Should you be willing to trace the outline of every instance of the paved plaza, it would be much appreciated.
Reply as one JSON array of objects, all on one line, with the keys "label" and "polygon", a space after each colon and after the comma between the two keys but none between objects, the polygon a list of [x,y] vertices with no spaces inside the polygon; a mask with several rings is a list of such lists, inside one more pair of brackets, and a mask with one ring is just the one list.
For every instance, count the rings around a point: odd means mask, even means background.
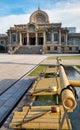
[{"label": "paved plaza", "polygon": [[[46,58],[46,56],[36,55],[9,55],[1,54],[0,57],[0,107],[1,105],[0,110],[0,126],[8,114],[14,107],[15,105],[20,99],[29,88],[32,83],[34,80],[34,78],[31,78],[27,76],[28,72],[29,72],[33,69],[41,62]],[[3,92],[8,88],[9,88],[4,94]],[[16,81],[21,78],[21,80],[17,82]],[[10,89],[9,87],[12,85],[13,85]]]},{"label": "paved plaza", "polygon": [[[52,59],[52,60],[45,59],[49,56],[51,56],[50,54],[46,55],[14,55],[4,54],[0,54],[0,94],[6,89],[14,83],[20,78],[24,75],[26,74],[32,70],[39,64],[41,63],[42,64],[51,64],[56,65],[56,60]],[[80,65],[80,60],[62,60],[63,64],[66,65]],[[54,54],[55,57],[56,55],[56,57],[60,55],[61,57],[61,54]],[[66,54],[69,55],[71,54]]]},{"label": "paved plaza", "polygon": [[[62,60],[63,65],[80,65],[80,60]],[[51,64],[56,65],[56,60],[50,59],[49,60],[45,59],[42,63],[43,64],[50,64],[53,65]]]},{"label": "paved plaza", "polygon": [[[49,60],[45,59],[49,56],[52,56],[50,55],[14,55],[4,54],[0,54],[0,94],[11,85],[24,75],[26,74],[38,65],[39,63],[44,64],[51,64],[56,65],[56,60]],[[80,65],[80,60],[62,60],[64,65]],[[60,55],[61,54],[54,54],[55,57],[56,55],[56,57]]]},{"label": "paved plaza", "polygon": [[46,58],[46,56],[38,55],[12,55],[4,54],[0,54],[0,94],[11,85],[17,80],[27,73],[35,67]]},{"label": "paved plaza", "polygon": [[[8,87],[9,86],[21,77],[27,73],[31,70],[37,65],[40,63],[45,64],[51,64],[56,65],[56,60],[49,60],[45,59],[49,56],[52,56],[50,55],[12,55],[4,54],[0,54],[0,92],[0,94],[2,90]],[[62,60],[63,64],[66,65],[80,65],[80,60]],[[56,55],[56,57],[60,55],[61,56],[60,54],[54,54],[55,57]],[[1,91],[1,87],[2,89]]]},{"label": "paved plaza", "polygon": [[[32,79],[26,75],[32,70],[39,64],[51,64],[56,65],[56,60],[49,60],[45,59],[50,55],[12,55],[4,54],[0,54],[0,94],[5,90],[19,79],[24,75],[25,75],[19,82],[13,85],[13,87],[12,87],[2,95],[0,97],[0,121],[3,121],[6,116],[8,115],[9,111],[13,108],[14,104],[16,104],[24,93],[28,90],[29,87],[32,83],[34,79]],[[78,60],[63,60],[63,64],[74,65],[80,65],[80,61]],[[4,130],[5,127],[3,125],[2,130]],[[60,55],[56,55],[56,57],[58,56]]]},{"label": "paved plaza", "polygon": [[[70,60],[72,59],[68,60],[66,59],[64,60],[62,59],[63,66],[64,65],[80,65],[80,60],[75,59],[77,60]],[[51,56],[49,57],[53,56],[57,57],[56,58],[60,56],[74,56],[72,57],[76,56],[80,56],[80,54],[46,54],[47,57]],[[41,63],[44,64],[51,64],[56,65],[56,59],[46,59]]]}]

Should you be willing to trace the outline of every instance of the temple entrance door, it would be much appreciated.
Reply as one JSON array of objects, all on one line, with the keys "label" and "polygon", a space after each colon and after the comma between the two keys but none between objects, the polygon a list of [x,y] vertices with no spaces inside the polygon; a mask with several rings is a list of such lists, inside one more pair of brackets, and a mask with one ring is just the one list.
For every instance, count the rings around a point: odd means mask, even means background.
[{"label": "temple entrance door", "polygon": [[39,37],[38,39],[38,43],[39,45],[43,45],[43,37]]},{"label": "temple entrance door", "polygon": [[35,37],[30,37],[30,45],[35,45]]},{"label": "temple entrance door", "polygon": [[26,45],[27,43],[27,37],[24,37],[23,40],[23,45]]}]

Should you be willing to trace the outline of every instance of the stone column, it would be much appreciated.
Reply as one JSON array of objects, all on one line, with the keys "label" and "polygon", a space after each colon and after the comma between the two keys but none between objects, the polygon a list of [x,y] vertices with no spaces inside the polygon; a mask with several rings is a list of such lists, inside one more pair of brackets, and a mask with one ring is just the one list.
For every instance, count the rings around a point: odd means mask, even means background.
[{"label": "stone column", "polygon": [[55,42],[54,41],[54,35],[52,31],[51,36],[51,43]]},{"label": "stone column", "polygon": [[58,49],[58,53],[61,53],[61,30],[59,30],[59,42]]},{"label": "stone column", "polygon": [[9,42],[11,45],[12,41],[11,32],[10,33]]},{"label": "stone column", "polygon": [[59,30],[59,45],[61,45],[61,30]]},{"label": "stone column", "polygon": [[68,35],[66,31],[65,43],[66,41],[66,47],[67,45],[68,39]]},{"label": "stone column", "polygon": [[46,35],[44,34],[46,34],[44,30],[43,35],[44,40],[43,45],[47,44],[46,43]]},{"label": "stone column", "polygon": [[8,41],[9,41],[8,51],[11,55],[12,49],[12,40],[11,31],[9,31]]},{"label": "stone column", "polygon": [[29,33],[27,31],[27,45],[29,45]]},{"label": "stone column", "polygon": [[18,43],[18,33],[16,31],[16,43]]},{"label": "stone column", "polygon": [[76,42],[74,37],[73,40],[73,45],[76,45]]},{"label": "stone column", "polygon": [[20,31],[20,41],[19,45],[22,46],[22,33]]},{"label": "stone column", "polygon": [[38,45],[38,35],[36,31],[35,35],[36,39],[36,45]]},{"label": "stone column", "polygon": [[43,52],[41,53],[45,54],[46,52],[46,46],[45,48],[46,40],[46,32],[44,30],[43,35]]}]

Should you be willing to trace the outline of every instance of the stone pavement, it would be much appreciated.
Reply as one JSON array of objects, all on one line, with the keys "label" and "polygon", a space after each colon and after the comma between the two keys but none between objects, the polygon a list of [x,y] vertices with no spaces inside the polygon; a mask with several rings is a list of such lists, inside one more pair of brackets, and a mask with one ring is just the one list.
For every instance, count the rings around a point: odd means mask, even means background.
[{"label": "stone pavement", "polygon": [[[29,88],[32,83],[34,79],[27,76],[27,73],[33,69],[42,61],[46,58],[46,56],[36,55],[15,55],[1,54],[0,57],[0,126],[4,120],[9,113],[24,94]],[[20,81],[16,82],[16,81],[22,77],[23,77]],[[8,88],[9,88],[4,94],[3,92]],[[13,85],[10,89],[9,87],[12,85]]]},{"label": "stone pavement", "polygon": [[4,92],[2,91],[4,91],[15,82],[24,75],[30,71],[37,66],[40,62],[46,58],[45,54],[44,56],[42,55],[12,55],[4,54],[0,54],[0,94]]},{"label": "stone pavement", "polygon": [[[10,86],[14,83],[20,78],[34,68],[41,62],[41,65],[42,64],[51,64],[56,65],[56,60],[48,60],[44,58],[46,58],[50,55],[12,55],[4,54],[0,54],[0,94],[4,92],[2,91],[4,91]],[[80,60],[62,60],[63,64],[66,65],[80,65]],[[44,61],[42,62],[40,61]]]},{"label": "stone pavement", "polygon": [[[24,75],[26,74],[34,68],[41,62],[41,64],[51,64],[56,65],[56,60],[46,60],[48,59],[44,60],[46,57],[47,59],[47,55],[12,55],[4,54],[0,54],[0,93],[1,93],[15,82]],[[10,108],[11,110],[14,104],[12,103],[14,102],[16,103],[24,92],[27,90],[31,83],[31,79],[29,79],[26,75],[22,80],[17,83],[11,88],[7,91],[6,91],[5,95],[0,96],[0,120],[3,120],[6,115],[7,113],[8,115],[9,110]],[[63,60],[63,64],[70,65],[80,65],[80,60]]]},{"label": "stone pavement", "polygon": [[1,126],[3,122],[10,112],[15,106],[26,92],[30,87],[34,80],[33,78],[30,78],[26,76],[24,78],[19,81],[9,89],[7,90],[9,91],[7,91],[3,94],[0,96],[0,126]]}]

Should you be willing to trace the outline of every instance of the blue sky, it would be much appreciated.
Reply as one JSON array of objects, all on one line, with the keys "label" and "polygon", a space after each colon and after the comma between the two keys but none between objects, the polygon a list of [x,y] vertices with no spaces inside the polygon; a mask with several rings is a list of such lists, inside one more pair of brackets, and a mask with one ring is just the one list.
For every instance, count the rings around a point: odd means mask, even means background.
[{"label": "blue sky", "polygon": [[13,15],[17,14],[21,14],[30,13],[38,8],[39,5],[43,10],[44,8],[44,10],[53,8],[54,10],[56,7],[56,10],[58,6],[62,3],[62,9],[63,7],[63,2],[65,6],[69,5],[68,6],[72,3],[75,3],[80,0],[1,0],[0,3],[0,8],[1,12],[0,10],[0,16],[10,15],[13,14]]},{"label": "blue sky", "polygon": [[48,13],[50,20],[50,22],[56,23],[58,22],[62,22],[62,25],[65,26],[73,26],[77,27],[77,29],[80,33],[80,0],[0,0],[0,33],[5,33],[10,26],[14,26],[14,24],[27,24],[29,22],[29,18],[30,16],[34,11],[38,9],[38,6],[40,6],[40,10],[41,9],[45,11],[47,12],[45,13]]}]

